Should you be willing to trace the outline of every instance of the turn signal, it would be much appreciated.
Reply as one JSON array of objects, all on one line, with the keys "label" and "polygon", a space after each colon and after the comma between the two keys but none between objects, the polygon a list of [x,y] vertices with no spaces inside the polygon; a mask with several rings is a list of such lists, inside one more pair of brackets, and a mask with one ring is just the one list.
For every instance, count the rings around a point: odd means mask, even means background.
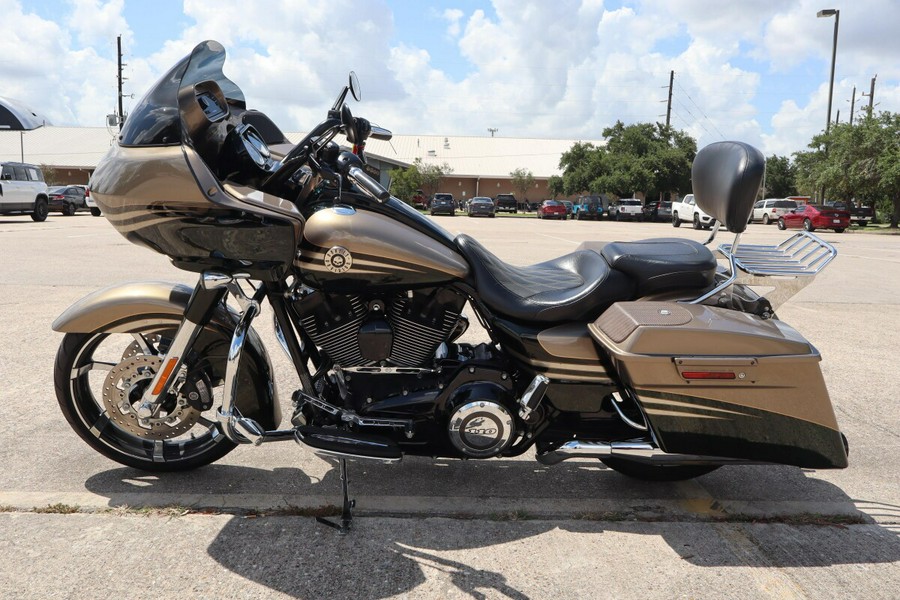
[{"label": "turn signal", "polygon": [[157,397],[162,391],[166,384],[173,370],[178,362],[178,357],[175,357],[168,360],[164,368],[161,376],[157,384],[154,388],[152,394]]}]

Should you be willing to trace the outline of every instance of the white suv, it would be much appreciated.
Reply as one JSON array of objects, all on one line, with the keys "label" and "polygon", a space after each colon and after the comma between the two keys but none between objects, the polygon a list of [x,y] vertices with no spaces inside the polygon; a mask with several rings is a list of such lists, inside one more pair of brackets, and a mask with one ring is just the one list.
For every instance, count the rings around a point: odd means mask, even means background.
[{"label": "white suv", "polygon": [[778,199],[766,199],[755,202],[749,222],[760,221],[764,224],[777,223],[778,219],[785,214],[797,208],[798,204],[794,200]]},{"label": "white suv", "polygon": [[41,169],[34,165],[12,162],[2,162],[0,174],[0,215],[11,214],[30,214],[34,221],[44,221],[47,217],[49,210],[47,187]]},{"label": "white suv", "polygon": [[634,220],[641,220],[643,216],[642,208],[643,204],[639,199],[633,198],[621,199],[609,207],[609,218],[619,221],[625,219]]}]

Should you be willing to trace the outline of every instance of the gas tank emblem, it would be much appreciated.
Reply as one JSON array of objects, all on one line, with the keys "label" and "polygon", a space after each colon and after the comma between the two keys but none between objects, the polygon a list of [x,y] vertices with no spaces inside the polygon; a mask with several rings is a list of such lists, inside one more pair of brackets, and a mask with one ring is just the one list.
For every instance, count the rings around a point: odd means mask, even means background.
[{"label": "gas tank emblem", "polygon": [[343,273],[347,271],[351,268],[353,262],[351,253],[346,248],[339,246],[335,246],[326,252],[324,259],[325,268],[334,273]]}]

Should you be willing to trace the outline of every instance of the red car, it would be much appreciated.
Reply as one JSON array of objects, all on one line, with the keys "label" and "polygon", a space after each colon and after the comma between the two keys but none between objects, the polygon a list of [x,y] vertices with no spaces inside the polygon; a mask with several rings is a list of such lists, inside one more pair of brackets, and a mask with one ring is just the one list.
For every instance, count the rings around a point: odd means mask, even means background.
[{"label": "red car", "polygon": [[555,218],[563,220],[566,220],[567,216],[567,210],[565,205],[560,202],[553,200],[545,200],[538,209],[537,213],[537,217],[550,219]]},{"label": "red car", "polygon": [[834,209],[826,206],[808,204],[799,207],[784,214],[778,218],[778,228],[783,230],[787,228],[801,228],[811,232],[817,229],[832,229],[837,233],[842,233],[850,224],[850,213],[845,210]]}]

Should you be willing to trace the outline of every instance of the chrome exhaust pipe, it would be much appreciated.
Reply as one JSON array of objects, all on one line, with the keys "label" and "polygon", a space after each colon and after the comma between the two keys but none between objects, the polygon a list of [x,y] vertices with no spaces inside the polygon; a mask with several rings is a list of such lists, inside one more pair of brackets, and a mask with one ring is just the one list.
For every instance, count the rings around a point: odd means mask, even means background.
[{"label": "chrome exhaust pipe", "polygon": [[592,441],[570,440],[554,450],[538,454],[535,459],[543,465],[554,465],[573,458],[622,458],[648,464],[661,465],[716,464],[725,464],[746,463],[747,461],[721,457],[667,453],[655,446],[646,442],[634,441],[601,442]]}]

